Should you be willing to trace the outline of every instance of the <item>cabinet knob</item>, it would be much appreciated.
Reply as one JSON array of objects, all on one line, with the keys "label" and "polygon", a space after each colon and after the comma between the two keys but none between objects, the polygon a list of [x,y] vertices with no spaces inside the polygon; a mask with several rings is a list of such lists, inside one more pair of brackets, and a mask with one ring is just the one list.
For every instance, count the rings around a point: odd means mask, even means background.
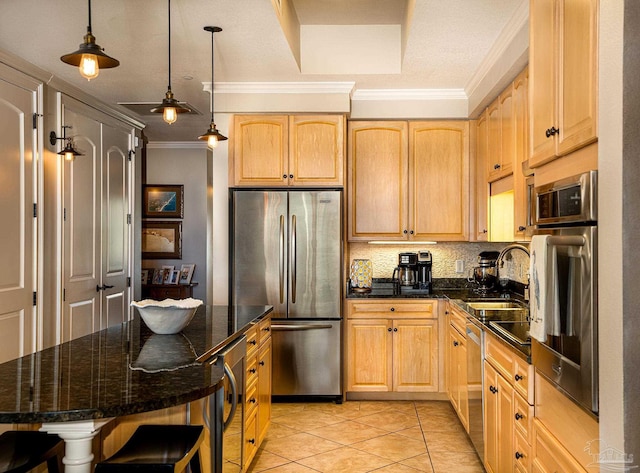
[{"label": "cabinet knob", "polygon": [[520,231],[521,232],[526,230],[526,227],[521,225],[521,226],[518,227],[518,231]]},{"label": "cabinet knob", "polygon": [[250,404],[251,403],[255,403],[254,404],[258,401],[256,399],[252,397],[253,398],[249,399]]},{"label": "cabinet knob", "polygon": [[412,236],[414,233],[414,231],[412,230],[409,232]]},{"label": "cabinet knob", "polygon": [[545,133],[546,137],[548,138],[554,135],[559,133],[559,129],[558,129],[553,126],[552,127],[546,130]]},{"label": "cabinet knob", "polygon": [[293,179],[294,175],[293,174],[289,174],[289,178],[292,179]]},{"label": "cabinet knob", "polygon": [[268,332],[270,331],[270,327],[266,327],[262,329],[263,331]]},{"label": "cabinet knob", "polygon": [[392,306],[390,309],[391,312],[394,312],[395,310],[394,306],[393,308]]},{"label": "cabinet knob", "polygon": [[265,366],[265,362],[264,361],[260,361],[259,364],[261,366]]},{"label": "cabinet knob", "polygon": [[524,379],[522,375],[516,374],[514,378],[516,380],[514,381],[519,381],[523,379]]},{"label": "cabinet knob", "polygon": [[396,328],[394,328],[393,331],[396,332],[399,330]]},{"label": "cabinet knob", "polygon": [[521,452],[516,452],[515,454],[515,458],[518,460],[522,458],[524,458],[524,454],[520,453]]},{"label": "cabinet knob", "polygon": [[284,173],[282,177],[284,178],[282,179],[287,179],[287,175],[285,174]]},{"label": "cabinet knob", "polygon": [[407,234],[409,232],[405,229],[403,232],[403,234]]},{"label": "cabinet knob", "polygon": [[483,229],[482,232],[484,234],[488,233],[488,230],[487,229]]},{"label": "cabinet knob", "polygon": [[258,371],[254,368],[252,368],[249,370],[251,374],[254,374]]},{"label": "cabinet knob", "polygon": [[249,341],[249,345],[250,344],[255,346],[257,343],[257,341],[256,340],[253,340]]},{"label": "cabinet knob", "polygon": [[457,341],[453,341],[453,346],[458,346],[459,344],[459,342]]},{"label": "cabinet knob", "polygon": [[251,438],[253,439],[248,439],[248,443],[253,444],[255,444],[255,439]]},{"label": "cabinet knob", "polygon": [[494,166],[494,170],[497,170],[501,168],[501,165],[499,164],[495,164]]},{"label": "cabinet knob", "polygon": [[387,332],[392,332],[392,328],[389,327],[387,330],[389,331]]},{"label": "cabinet knob", "polygon": [[520,420],[524,418],[524,415],[520,414],[521,413],[517,413],[516,412],[515,417],[516,420]]},{"label": "cabinet knob", "polygon": [[492,385],[490,385],[489,390],[494,394],[496,394],[498,391],[498,389]]}]

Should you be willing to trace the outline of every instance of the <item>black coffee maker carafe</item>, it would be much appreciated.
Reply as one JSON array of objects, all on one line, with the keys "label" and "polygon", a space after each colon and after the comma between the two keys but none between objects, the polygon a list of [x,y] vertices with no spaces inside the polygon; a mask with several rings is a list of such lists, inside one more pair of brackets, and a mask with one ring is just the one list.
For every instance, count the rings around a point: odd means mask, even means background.
[{"label": "black coffee maker carafe", "polygon": [[428,251],[419,251],[416,265],[417,269],[417,288],[420,289],[431,291],[432,281],[432,254]]},{"label": "black coffee maker carafe", "polygon": [[392,277],[393,281],[401,286],[415,286],[417,282],[417,263],[418,257],[417,253],[400,253],[398,266],[394,270]]}]

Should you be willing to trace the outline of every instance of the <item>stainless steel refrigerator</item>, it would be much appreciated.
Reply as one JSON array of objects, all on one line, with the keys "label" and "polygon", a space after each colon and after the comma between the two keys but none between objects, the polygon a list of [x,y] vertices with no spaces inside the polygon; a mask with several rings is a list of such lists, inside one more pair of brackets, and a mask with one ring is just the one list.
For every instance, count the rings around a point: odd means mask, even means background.
[{"label": "stainless steel refrigerator", "polygon": [[341,369],[341,338],[342,194],[342,190],[249,190],[233,189],[231,193],[231,250],[230,299],[232,304],[268,304],[274,307],[272,326],[273,354],[273,396],[330,396],[342,400]]}]

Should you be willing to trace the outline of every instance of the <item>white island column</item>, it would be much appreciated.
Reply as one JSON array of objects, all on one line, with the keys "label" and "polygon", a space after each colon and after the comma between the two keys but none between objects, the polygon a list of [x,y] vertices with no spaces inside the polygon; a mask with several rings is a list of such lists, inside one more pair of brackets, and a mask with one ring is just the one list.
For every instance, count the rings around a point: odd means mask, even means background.
[{"label": "white island column", "polygon": [[52,434],[56,434],[65,441],[65,455],[62,461],[65,466],[65,473],[92,473],[92,462],[94,458],[92,447],[93,439],[99,432],[103,426],[112,420],[112,417],[107,419],[96,419],[81,421],[43,423],[40,430]]}]

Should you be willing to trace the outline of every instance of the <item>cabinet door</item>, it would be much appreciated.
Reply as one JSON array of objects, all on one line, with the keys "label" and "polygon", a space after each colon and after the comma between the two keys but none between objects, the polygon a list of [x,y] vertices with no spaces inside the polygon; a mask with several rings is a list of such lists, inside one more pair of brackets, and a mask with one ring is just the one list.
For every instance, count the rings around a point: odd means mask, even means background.
[{"label": "cabinet door", "polygon": [[557,155],[562,156],[588,143],[595,141],[597,137],[597,62],[598,58],[597,19],[598,0],[565,0],[558,3],[559,31],[559,54],[562,61],[559,71],[559,106],[558,127],[561,131],[557,137]]},{"label": "cabinet door", "polygon": [[516,241],[523,241],[527,238],[525,234],[527,223],[527,216],[528,196],[526,179],[522,169],[522,165],[528,158],[528,67],[516,77],[513,83],[513,115],[515,156],[514,165],[514,236]]},{"label": "cabinet door", "polygon": [[497,395],[498,383],[498,374],[491,365],[486,362],[484,364],[484,426],[484,444],[485,448],[484,455],[484,462],[487,472],[492,473],[501,473],[498,469],[498,449],[499,445],[498,440],[498,399]]},{"label": "cabinet door", "polygon": [[488,162],[488,114],[486,110],[478,119],[476,125],[476,139],[475,168],[475,182],[476,186],[475,191],[475,241],[487,241],[488,237],[488,215],[489,187],[487,174]]},{"label": "cabinet door", "polygon": [[268,337],[259,348],[258,357],[258,443],[261,444],[266,435],[270,423],[271,415],[271,396],[272,390],[271,386],[272,378],[271,374],[272,368],[272,344],[271,337]]},{"label": "cabinet door", "polygon": [[515,135],[514,112],[513,85],[511,84],[499,95],[500,111],[500,127],[501,143],[499,176],[503,177],[512,173],[515,156]]},{"label": "cabinet door", "polygon": [[515,458],[514,437],[514,423],[513,388],[502,376],[497,375],[497,391],[496,395],[498,400],[497,438],[498,452],[497,472],[512,472]]},{"label": "cabinet door", "polygon": [[397,392],[438,392],[438,341],[437,320],[393,320],[393,389]]},{"label": "cabinet door", "polygon": [[555,0],[530,0],[530,7],[529,75],[530,133],[530,162],[531,166],[544,163],[553,157],[555,153],[554,140],[546,136],[546,131],[553,126],[558,127],[555,116],[556,92],[556,69],[555,48],[556,29]]},{"label": "cabinet door", "polygon": [[344,150],[344,115],[324,115],[318,116],[294,115],[289,118],[289,183],[296,185],[332,185],[343,186]]},{"label": "cabinet door", "polygon": [[234,172],[231,181],[236,185],[243,185],[260,186],[264,185],[277,186],[288,186],[288,118],[285,114],[281,116],[237,115],[234,118],[233,141],[233,159],[231,165]]},{"label": "cabinet door", "polygon": [[469,231],[469,123],[464,121],[410,122],[409,127],[409,226],[410,240],[468,241]]},{"label": "cabinet door", "polygon": [[387,392],[392,390],[392,325],[390,321],[385,319],[349,320],[347,324],[348,349],[347,376],[347,391],[364,391]]},{"label": "cabinet door", "polygon": [[500,106],[499,97],[494,102],[489,105],[486,112],[487,114],[487,175],[488,180],[491,181],[499,178],[500,174],[501,157],[502,149],[501,133]]},{"label": "cabinet door", "polygon": [[348,193],[348,229],[349,239],[355,241],[376,238],[388,240],[406,240],[408,228],[407,221],[407,122],[390,122],[349,122],[348,175],[349,184]]}]

